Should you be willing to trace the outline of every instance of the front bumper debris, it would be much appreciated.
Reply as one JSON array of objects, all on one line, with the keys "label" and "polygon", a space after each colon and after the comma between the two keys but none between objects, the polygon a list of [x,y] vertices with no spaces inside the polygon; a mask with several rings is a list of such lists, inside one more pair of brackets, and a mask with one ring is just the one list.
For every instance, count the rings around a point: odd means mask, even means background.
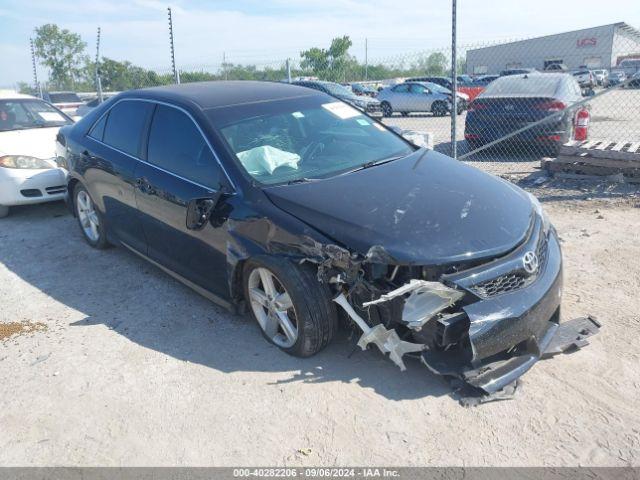
[{"label": "front bumper debris", "polygon": [[342,292],[333,300],[342,307],[355,323],[359,326],[363,333],[358,342],[358,346],[364,351],[370,343],[375,344],[383,354],[389,353],[389,358],[403,371],[407,370],[402,358],[406,353],[417,352],[421,352],[425,347],[425,345],[408,342],[401,340],[395,330],[388,330],[381,324],[370,327],[365,320],[360,317],[351,306]]},{"label": "front bumper debris", "polygon": [[[554,230],[544,231],[541,218],[534,218],[526,239],[521,246],[499,260],[451,274],[441,276],[439,282],[412,278],[394,289],[382,292],[361,302],[348,289],[333,298],[363,332],[357,344],[364,350],[372,342],[404,371],[403,356],[407,353],[419,358],[430,371],[451,380],[454,388],[458,387],[465,404],[470,405],[510,398],[516,391],[519,378],[539,360],[578,349],[588,344],[587,339],[599,331],[600,325],[592,316],[560,323],[560,307],[563,276],[560,246]],[[371,309],[386,309],[394,313],[392,323],[372,323],[364,320],[356,309],[371,320]],[[540,266],[532,272],[523,272],[523,257],[536,253]],[[497,287],[492,284],[503,277],[517,282]]]},{"label": "front bumper debris", "polygon": [[[475,389],[476,396],[489,395],[503,395],[505,389],[512,389],[515,381],[532,367],[539,360],[549,358],[561,353],[570,353],[583,347],[588,344],[588,338],[598,333],[601,325],[594,317],[589,316],[575,319],[560,324],[553,322],[548,322],[546,332],[540,342],[530,340],[515,350],[512,355],[505,355],[483,364],[476,368],[469,368],[461,362],[456,362],[452,359],[432,351],[423,351],[422,356],[422,362],[434,373],[462,381]],[[469,395],[473,390],[466,392]]]}]

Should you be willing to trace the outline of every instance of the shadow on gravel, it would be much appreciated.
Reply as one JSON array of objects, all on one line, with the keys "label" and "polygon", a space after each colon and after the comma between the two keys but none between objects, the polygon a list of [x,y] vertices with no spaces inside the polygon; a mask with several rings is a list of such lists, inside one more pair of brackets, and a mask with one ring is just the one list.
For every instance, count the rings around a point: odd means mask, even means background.
[{"label": "shadow on gravel", "polygon": [[[103,325],[141,346],[184,361],[199,364],[223,372],[287,372],[292,376],[272,384],[338,382],[355,383],[391,400],[402,400],[451,394],[450,388],[443,379],[430,373],[421,363],[405,357],[408,371],[402,372],[376,350],[353,353],[355,339],[348,339],[348,332],[341,330],[328,348],[311,358],[301,359],[289,356],[270,344],[263,338],[257,325],[247,316],[235,316],[206,300],[159,270],[122,248],[113,248],[102,251],[92,249],[83,241],[74,218],[67,214],[64,204],[49,204],[16,209],[11,216],[0,221],[0,261],[7,269],[50,297],[85,316],[82,320],[72,322],[71,326],[90,329],[97,325]],[[119,349],[106,343],[95,346],[106,349],[104,355],[116,355]],[[90,330],[80,337],[88,340],[106,332]],[[144,374],[149,365],[140,365],[140,376]],[[271,383],[274,377],[264,376],[264,383]],[[118,357],[115,366],[123,360]]]}]

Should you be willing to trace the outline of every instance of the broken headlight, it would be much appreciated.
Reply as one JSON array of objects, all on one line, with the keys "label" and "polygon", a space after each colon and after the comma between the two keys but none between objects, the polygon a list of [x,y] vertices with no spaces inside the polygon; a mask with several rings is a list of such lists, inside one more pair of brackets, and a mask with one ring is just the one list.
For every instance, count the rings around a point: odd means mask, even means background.
[{"label": "broken headlight", "polygon": [[528,192],[527,191],[527,195],[528,195],[537,215],[541,218],[545,235],[547,234],[551,226],[551,223],[544,209],[539,201],[535,196]]}]

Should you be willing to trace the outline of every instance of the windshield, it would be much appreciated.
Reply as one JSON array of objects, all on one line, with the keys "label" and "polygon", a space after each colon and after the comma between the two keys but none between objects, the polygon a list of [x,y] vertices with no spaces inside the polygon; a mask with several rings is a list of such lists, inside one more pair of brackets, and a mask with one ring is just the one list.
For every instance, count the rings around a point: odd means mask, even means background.
[{"label": "windshield", "polygon": [[351,97],[354,95],[352,91],[341,85],[334,83],[328,82],[322,84],[327,90],[331,95],[338,96],[344,96]]},{"label": "windshield", "polygon": [[76,93],[70,92],[64,92],[60,93],[50,93],[49,96],[51,103],[81,103],[82,101]]},{"label": "windshield", "polygon": [[317,96],[248,104],[209,110],[206,114],[220,132],[241,166],[253,178],[260,183],[270,185],[310,179],[328,178],[363,166],[407,156],[416,149],[381,125],[345,103],[321,95]]},{"label": "windshield", "polygon": [[57,127],[73,123],[70,119],[60,111],[41,100],[33,99],[24,100],[20,99],[14,100],[0,100],[0,131],[19,130],[34,128],[53,127]]}]

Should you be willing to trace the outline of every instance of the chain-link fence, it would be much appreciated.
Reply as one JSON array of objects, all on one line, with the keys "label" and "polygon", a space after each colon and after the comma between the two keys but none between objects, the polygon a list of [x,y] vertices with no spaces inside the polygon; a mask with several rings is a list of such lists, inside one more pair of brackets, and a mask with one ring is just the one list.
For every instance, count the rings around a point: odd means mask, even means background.
[{"label": "chain-link fence", "polygon": [[[385,124],[403,129],[430,133],[435,150],[451,154],[455,142],[458,158],[474,160],[526,159],[557,156],[560,146],[569,142],[608,141],[609,148],[630,151],[640,139],[640,32],[627,24],[619,23],[543,37],[489,44],[464,45],[457,48],[455,98],[452,92],[451,49],[442,49],[375,59],[359,60],[349,54],[348,47],[337,55],[333,50],[309,49],[296,59],[278,59],[249,64],[237,63],[231,59],[210,65],[178,65],[180,83],[219,80],[251,80],[291,82],[325,91],[381,119]],[[146,69],[104,59],[99,66],[102,88],[106,93],[175,83],[175,75],[171,69]],[[451,116],[455,118],[455,137]]]}]

